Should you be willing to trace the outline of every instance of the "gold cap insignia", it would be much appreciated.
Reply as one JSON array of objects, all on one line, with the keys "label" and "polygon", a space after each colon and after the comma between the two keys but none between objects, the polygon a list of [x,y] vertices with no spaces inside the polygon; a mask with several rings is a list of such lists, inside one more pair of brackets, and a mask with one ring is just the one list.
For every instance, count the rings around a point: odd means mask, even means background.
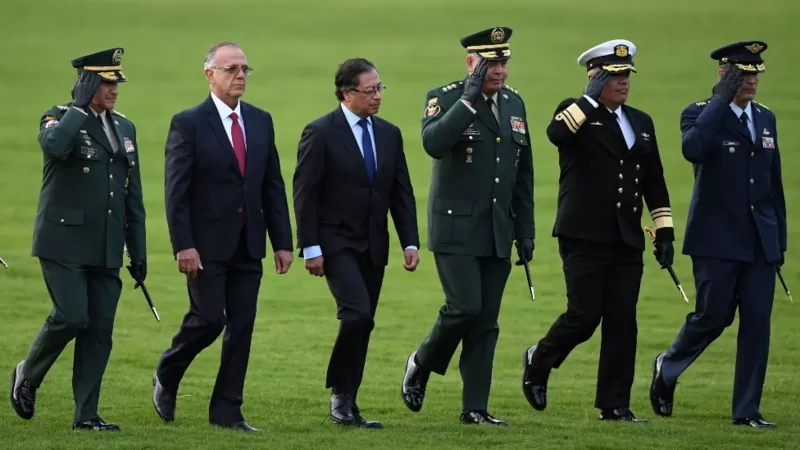
[{"label": "gold cap insignia", "polygon": [[123,53],[121,49],[116,49],[113,54],[112,59],[113,64],[118,65],[121,63]]},{"label": "gold cap insignia", "polygon": [[758,53],[765,47],[758,43],[753,43],[753,44],[745,46],[745,48],[749,51],[754,54]]},{"label": "gold cap insignia", "polygon": [[493,43],[500,43],[504,40],[505,36],[505,31],[501,28],[494,28],[491,33],[491,39]]},{"label": "gold cap insignia", "polygon": [[615,55],[618,57],[627,57],[629,53],[629,48],[625,45],[619,45],[615,46]]}]

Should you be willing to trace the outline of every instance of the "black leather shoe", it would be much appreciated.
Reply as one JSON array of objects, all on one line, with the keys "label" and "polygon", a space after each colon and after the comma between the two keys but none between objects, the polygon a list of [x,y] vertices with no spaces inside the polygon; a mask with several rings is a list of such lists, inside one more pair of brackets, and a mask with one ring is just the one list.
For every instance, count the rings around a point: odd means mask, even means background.
[{"label": "black leather shoe", "polygon": [[230,429],[237,431],[246,432],[258,432],[262,431],[258,429],[249,425],[246,421],[242,420],[242,421],[231,422],[227,423],[212,423],[212,425],[223,428]]},{"label": "black leather shoe", "polygon": [[85,421],[73,423],[72,430],[81,430],[104,431],[120,431],[120,427],[115,424],[106,422],[100,418],[96,418]]},{"label": "black leather shoe", "polygon": [[674,395],[676,384],[668,387],[664,381],[661,370],[664,353],[654,356],[652,367],[652,377],[649,394],[651,406],[655,414],[664,417],[670,417],[673,411]]},{"label": "black leather shoe", "polygon": [[613,409],[607,409],[601,410],[600,420],[609,421],[622,421],[642,423],[646,423],[650,422],[646,419],[640,419],[635,417],[635,416],[629,408],[617,408]]},{"label": "black leather shoe", "polygon": [[421,410],[424,400],[427,383],[430,375],[430,371],[421,367],[416,363],[415,358],[417,353],[415,350],[407,359],[405,370],[405,376],[401,388],[401,395],[406,406],[413,412],[418,412]]},{"label": "black leather shoe", "polygon": [[331,396],[330,417],[334,423],[345,425],[355,425],[355,419],[353,411],[353,397],[349,394],[336,393]]},{"label": "black leather shoe", "polygon": [[733,425],[740,425],[747,426],[755,428],[777,428],[777,424],[768,422],[759,414],[758,416],[747,418],[740,418],[732,420]]},{"label": "black leather shoe", "polygon": [[491,415],[486,411],[462,411],[460,418],[460,422],[467,424],[484,424],[500,426],[508,426],[507,422],[503,420],[497,419]]},{"label": "black leather shoe", "polygon": [[359,427],[363,428],[367,428],[382,429],[383,425],[377,421],[370,421],[363,418],[360,413],[360,409],[358,408],[357,404],[353,403],[353,412],[354,424]]},{"label": "black leather shoe", "polygon": [[530,405],[535,409],[542,412],[547,407],[547,384],[549,377],[549,370],[540,370],[534,366],[533,362],[536,346],[530,346],[523,354],[523,368],[522,389],[525,396]]},{"label": "black leather shoe", "polygon": [[31,384],[27,381],[23,379],[22,372],[24,365],[24,361],[21,361],[12,371],[12,377],[10,401],[15,412],[22,418],[29,421],[34,416],[35,410],[36,387]]},{"label": "black leather shoe", "polygon": [[175,395],[171,394],[164,389],[159,380],[157,374],[153,374],[153,384],[154,388],[153,393],[153,404],[157,413],[164,421],[169,422],[174,421],[175,417],[176,401]]}]

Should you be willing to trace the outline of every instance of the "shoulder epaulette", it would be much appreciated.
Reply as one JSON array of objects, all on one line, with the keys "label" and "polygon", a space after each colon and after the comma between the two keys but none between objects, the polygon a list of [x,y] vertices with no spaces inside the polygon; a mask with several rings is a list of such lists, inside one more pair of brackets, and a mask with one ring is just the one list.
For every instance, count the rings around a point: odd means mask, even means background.
[{"label": "shoulder epaulette", "polygon": [[112,109],[111,112],[111,113],[119,116],[124,118],[128,118],[125,115],[120,112],[116,110]]},{"label": "shoulder epaulette", "polygon": [[463,85],[463,81],[455,81],[453,82],[448,84],[440,88],[444,93],[452,91],[456,89],[460,86]]},{"label": "shoulder epaulette", "polygon": [[765,105],[761,103],[757,102],[754,101],[753,103],[767,110],[770,110],[770,108]]},{"label": "shoulder epaulette", "polygon": [[504,89],[508,90],[513,93],[517,95],[518,96],[520,96],[519,92],[515,89],[508,85],[504,85]]},{"label": "shoulder epaulette", "polygon": [[55,106],[62,111],[66,111],[70,108],[68,106],[62,105]]},{"label": "shoulder epaulette", "polygon": [[706,101],[700,101],[695,103],[696,106],[703,106],[707,105],[708,102]]}]

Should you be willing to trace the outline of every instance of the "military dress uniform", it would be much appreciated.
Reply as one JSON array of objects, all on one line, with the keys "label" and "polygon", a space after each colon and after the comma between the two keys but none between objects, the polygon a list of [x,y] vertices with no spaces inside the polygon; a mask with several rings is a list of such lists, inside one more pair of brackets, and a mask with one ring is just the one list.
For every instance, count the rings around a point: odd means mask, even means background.
[{"label": "military dress uniform", "polygon": [[[463,344],[459,366],[463,383],[463,420],[469,421],[468,412],[481,411],[486,414],[492,375],[492,366],[499,329],[497,321],[503,292],[511,269],[512,241],[534,240],[533,160],[525,104],[517,91],[507,85],[490,97],[483,93],[471,107],[461,100],[465,79],[428,91],[422,122],[422,136],[424,149],[433,159],[428,205],[428,249],[433,252],[438,274],[446,298],[430,333],[407,361],[407,373],[403,388],[404,399],[411,410],[419,411],[421,400],[416,404],[407,397],[415,390],[422,396],[429,371],[443,376],[458,345]],[[461,43],[469,51],[476,51],[487,60],[507,60],[511,56],[507,41],[511,34],[510,28],[493,28],[465,37]]]},{"label": "military dress uniform", "polygon": [[[630,392],[633,381],[637,340],[636,310],[643,268],[644,235],[641,222],[645,204],[655,225],[657,240],[670,250],[674,236],[669,196],[665,180],[653,121],[647,113],[624,103],[614,110],[586,95],[579,98],[567,98],[558,105],[547,128],[547,137],[558,148],[560,172],[557,214],[552,235],[557,238],[566,282],[567,311],[560,315],[537,345],[528,348],[523,355],[523,390],[528,401],[537,410],[545,410],[547,381],[552,368],[559,368],[573,349],[590,338],[602,321],[602,338],[594,406],[601,410],[601,420],[638,421],[630,410]],[[577,61],[589,71],[599,67],[613,76],[637,71],[632,62],[637,48],[628,40],[612,40],[596,46],[583,53]]]},{"label": "military dress uniform", "polygon": [[[143,203],[136,131],[133,123],[116,110],[104,111],[99,115],[90,108],[80,108],[70,102],[48,109],[41,117],[38,141],[44,155],[43,179],[35,222],[32,255],[39,258],[45,282],[54,307],[24,360],[13,370],[12,403],[19,415],[26,419],[32,418],[35,393],[52,365],[69,342],[76,339],[72,379],[75,404],[74,428],[117,429],[99,419],[97,410],[102,377],[111,353],[114,318],[121,289],[120,268],[123,264],[123,249],[126,244],[132,263],[143,264],[146,259],[145,230],[145,211]],[[104,82],[125,82],[125,78],[121,71],[122,48],[115,48],[74,59],[72,67],[97,73]]]},{"label": "military dress uniform", "polygon": [[[760,428],[775,426],[764,420],[759,411],[770,346],[770,319],[774,296],[776,271],[787,248],[787,219],[775,114],[763,105],[749,100],[744,106],[717,94],[710,98],[688,105],[681,114],[682,149],[685,159],[693,164],[695,179],[682,252],[692,258],[697,297],[695,311],[687,315],[686,321],[670,349],[654,358],[650,397],[654,412],[664,416],[671,416],[674,391],[678,378],[691,364],[733,322],[738,308],[739,323],[732,405],[733,423]],[[711,57],[730,70],[736,66],[744,76],[754,77],[765,69],[762,54],[768,44],[758,41],[745,41],[726,46],[712,52]],[[739,87],[732,86],[730,97]]]}]

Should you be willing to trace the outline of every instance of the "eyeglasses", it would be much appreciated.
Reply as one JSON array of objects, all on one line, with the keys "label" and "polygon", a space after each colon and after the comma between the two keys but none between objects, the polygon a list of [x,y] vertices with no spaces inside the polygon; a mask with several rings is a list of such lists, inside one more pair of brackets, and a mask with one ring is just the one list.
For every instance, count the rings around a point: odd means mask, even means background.
[{"label": "eyeglasses", "polygon": [[234,75],[238,74],[240,70],[244,71],[245,76],[249,76],[254,69],[247,65],[238,66],[240,65],[229,65],[220,67],[215,65],[213,68],[214,69],[224,70],[227,74]]},{"label": "eyeglasses", "polygon": [[369,90],[365,90],[353,89],[352,90],[363,94],[368,97],[374,97],[379,91],[382,95],[384,93],[386,89],[386,85],[378,85],[377,87]]}]

